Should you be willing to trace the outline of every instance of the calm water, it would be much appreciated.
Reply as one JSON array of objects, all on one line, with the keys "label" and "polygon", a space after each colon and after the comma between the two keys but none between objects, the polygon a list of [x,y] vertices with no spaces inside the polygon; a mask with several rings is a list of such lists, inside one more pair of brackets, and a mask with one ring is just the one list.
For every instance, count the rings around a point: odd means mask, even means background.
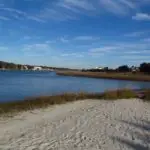
[{"label": "calm water", "polygon": [[21,100],[28,97],[38,96],[45,95],[58,94],[66,92],[77,92],[81,91],[88,92],[102,92],[106,90],[117,88],[132,88],[136,89],[141,88],[150,88],[150,82],[141,82],[123,81],[117,80],[99,79],[80,77],[75,77],[59,76],[57,75],[53,72],[29,72],[9,71],[0,71],[0,101],[4,101]]}]

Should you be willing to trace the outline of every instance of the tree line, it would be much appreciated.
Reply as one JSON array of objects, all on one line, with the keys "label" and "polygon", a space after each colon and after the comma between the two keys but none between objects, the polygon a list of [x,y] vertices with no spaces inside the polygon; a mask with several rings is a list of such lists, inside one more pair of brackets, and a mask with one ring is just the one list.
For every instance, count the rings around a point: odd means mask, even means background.
[{"label": "tree line", "polygon": [[[104,68],[100,70],[98,69],[83,69],[82,71],[100,72],[140,72],[150,74],[150,63],[145,63],[147,62],[140,64],[140,66],[138,67],[134,67],[136,66],[129,67],[128,65],[124,65],[120,66],[119,67],[115,69],[111,69],[107,67]],[[30,65],[24,65],[12,63],[1,61],[0,62],[0,69],[4,69],[2,68],[6,69],[17,70],[22,70],[24,66],[27,66],[29,70],[33,69],[34,66]],[[58,68],[54,67],[40,66],[41,67],[44,69],[51,69],[66,70],[71,70],[73,69],[65,68]]]},{"label": "tree line", "polygon": [[130,68],[128,65],[124,65],[120,66],[115,69],[111,69],[107,67],[106,67],[102,69],[85,69],[81,70],[84,71],[99,72],[120,72],[124,73],[129,72],[134,72],[135,73],[140,72],[148,74],[150,74],[150,63],[142,63],[142,65],[141,63],[139,67],[131,66]]},{"label": "tree line", "polygon": [[[25,69],[25,65],[28,69],[28,70],[32,70],[35,66],[31,65],[27,65],[17,64],[8,62],[0,61],[0,71],[2,69],[17,70],[24,70]],[[62,70],[78,70],[76,69],[72,69],[60,67],[54,67],[44,66],[40,66],[38,67],[42,67],[44,71],[44,68],[46,70],[47,69]]]},{"label": "tree line", "polygon": [[116,70],[116,71],[123,72],[133,72],[131,71],[136,72],[141,72],[150,74],[150,63],[142,63],[142,65],[141,63],[139,67],[133,67],[135,66],[130,67],[127,65],[119,66]]},{"label": "tree line", "polygon": [[[24,65],[12,63],[1,61],[0,62],[0,69],[8,69],[15,70],[19,70],[23,69]],[[27,65],[25,65],[29,68],[27,69],[31,69],[35,66]]]}]

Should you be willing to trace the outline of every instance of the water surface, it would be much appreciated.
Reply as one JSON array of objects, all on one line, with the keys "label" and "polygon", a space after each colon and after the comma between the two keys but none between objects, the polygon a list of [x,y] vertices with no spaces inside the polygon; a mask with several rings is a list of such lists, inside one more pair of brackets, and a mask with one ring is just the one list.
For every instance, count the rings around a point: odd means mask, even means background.
[{"label": "water surface", "polygon": [[102,79],[98,79],[82,77],[78,77],[60,76],[56,75],[55,72],[39,72],[25,71],[27,72],[21,71],[0,71],[0,101],[4,101],[23,100],[24,98],[31,97],[42,96],[56,94],[60,94],[66,92],[82,92],[80,91],[87,92],[102,92],[106,90],[116,89],[121,88],[131,88],[135,89],[146,88],[150,88],[150,82],[127,81],[116,80]]}]

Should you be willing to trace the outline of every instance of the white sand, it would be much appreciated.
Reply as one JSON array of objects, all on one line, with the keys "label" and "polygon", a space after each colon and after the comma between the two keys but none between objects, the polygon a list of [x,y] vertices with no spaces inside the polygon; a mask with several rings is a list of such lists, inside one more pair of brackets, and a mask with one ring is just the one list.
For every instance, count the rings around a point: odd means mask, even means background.
[{"label": "white sand", "polygon": [[142,102],[141,100],[137,100],[121,100],[113,102],[111,101],[100,101],[92,100],[80,101],[63,105],[53,107],[42,110],[35,110],[32,112],[24,112],[18,115],[13,118],[0,118],[0,150],[101,150],[125,150],[129,149],[138,150],[150,150],[150,103]]}]

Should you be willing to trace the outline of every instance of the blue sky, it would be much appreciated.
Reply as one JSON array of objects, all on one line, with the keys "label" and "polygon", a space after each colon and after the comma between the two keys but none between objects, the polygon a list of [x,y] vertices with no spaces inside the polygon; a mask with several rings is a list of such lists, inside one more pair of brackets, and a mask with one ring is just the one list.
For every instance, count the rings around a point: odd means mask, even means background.
[{"label": "blue sky", "polygon": [[123,64],[134,65],[138,65],[142,62],[150,60],[150,0],[0,0],[0,60],[9,61],[17,63],[28,64],[45,65],[61,67],[84,68],[103,66],[115,67]]}]

